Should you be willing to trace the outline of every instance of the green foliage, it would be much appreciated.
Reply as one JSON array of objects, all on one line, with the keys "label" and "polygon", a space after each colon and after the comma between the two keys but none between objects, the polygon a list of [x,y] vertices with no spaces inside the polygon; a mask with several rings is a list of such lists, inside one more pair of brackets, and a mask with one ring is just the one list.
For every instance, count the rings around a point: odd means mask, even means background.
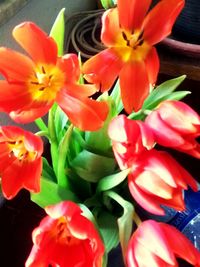
[{"label": "green foliage", "polygon": [[50,32],[50,36],[56,41],[58,49],[58,56],[62,56],[63,55],[64,43],[65,24],[65,19],[64,15],[65,9],[64,7],[59,13],[54,23]]},{"label": "green foliage", "polygon": [[127,176],[130,171],[131,170],[127,169],[122,171],[121,171],[117,173],[112,174],[101,179],[98,184],[97,191],[99,192],[109,190],[115,187],[121,183],[125,180]]},{"label": "green foliage", "polygon": [[31,200],[43,208],[49,205],[57,204],[58,203],[65,200],[70,200],[76,202],[78,202],[78,200],[77,196],[73,192],[68,189],[63,188],[61,187],[56,183],[44,177],[41,177],[41,191],[38,193],[31,193]]},{"label": "green foliage", "polygon": [[100,232],[103,238],[107,253],[108,252],[110,251],[118,245],[119,241],[119,235],[118,231],[117,218],[110,213],[106,211],[101,211],[96,219]]},{"label": "green foliage", "polygon": [[82,150],[70,163],[71,166],[74,172],[80,176],[83,179],[90,182],[96,182],[100,179],[114,172],[116,165],[114,158],[111,158],[93,153],[90,152],[86,150]]},{"label": "green foliage", "polygon": [[117,0],[101,0],[101,3],[104,9],[105,8],[106,9],[114,7],[117,3]]},{"label": "green foliage", "polygon": [[168,80],[163,83],[155,88],[150,94],[144,102],[142,109],[144,110],[147,109],[151,110],[155,108],[158,104],[165,100],[170,99],[179,100],[183,98],[185,96],[191,92],[187,91],[181,91],[174,93],[174,92],[176,89],[183,81],[186,77],[185,75],[180,76],[180,77]]}]

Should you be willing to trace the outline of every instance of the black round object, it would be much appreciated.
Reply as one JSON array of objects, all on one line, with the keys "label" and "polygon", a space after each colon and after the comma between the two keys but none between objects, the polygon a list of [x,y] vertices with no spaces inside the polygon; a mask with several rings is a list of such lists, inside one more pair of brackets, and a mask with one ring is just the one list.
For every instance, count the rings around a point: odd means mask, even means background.
[{"label": "black round object", "polygon": [[187,42],[196,44],[200,44],[200,0],[185,0],[185,5],[178,18],[173,28],[173,36],[174,36],[179,40],[181,40]]}]

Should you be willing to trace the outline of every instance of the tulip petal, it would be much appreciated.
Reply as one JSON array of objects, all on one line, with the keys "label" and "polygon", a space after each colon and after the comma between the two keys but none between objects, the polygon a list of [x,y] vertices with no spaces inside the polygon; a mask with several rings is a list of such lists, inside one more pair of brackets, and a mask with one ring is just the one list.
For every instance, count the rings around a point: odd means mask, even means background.
[{"label": "tulip petal", "polygon": [[131,32],[135,29],[140,29],[141,27],[141,25],[146,14],[152,1],[153,0],[139,0],[141,1],[135,0],[118,0],[117,4],[119,12],[119,19],[121,28],[122,28]]},{"label": "tulip petal", "polygon": [[78,58],[76,54],[67,54],[57,60],[57,67],[63,71],[65,74],[66,72],[66,78],[65,82],[68,83],[72,83],[77,82],[80,76],[80,70]]},{"label": "tulip petal", "polygon": [[22,84],[9,83],[3,80],[0,80],[0,111],[9,112],[16,110],[18,110],[29,104],[33,101],[32,100],[29,94],[26,89],[26,85]]},{"label": "tulip petal", "polygon": [[170,143],[170,147],[176,147],[180,145],[184,144],[184,140],[181,136],[180,134],[173,130],[173,128],[168,125],[167,121],[162,120],[161,116],[159,115],[161,114],[156,111],[151,112],[149,116],[146,117],[145,121],[151,129],[152,127],[155,135],[155,141],[161,145],[165,146],[169,146]]},{"label": "tulip petal", "polygon": [[26,56],[20,53],[14,51],[10,49],[2,47],[0,47],[0,72],[8,81],[9,82],[26,82],[27,78],[28,77],[33,74],[33,69],[34,65],[32,61]]},{"label": "tulip petal", "polygon": [[67,115],[70,121],[77,127],[83,130],[93,131],[97,130],[102,127],[108,113],[108,107],[106,103],[104,102],[100,102],[84,97],[76,95],[71,95],[66,91],[68,90],[62,90],[60,94],[58,96],[57,101],[59,105]]},{"label": "tulip petal", "polygon": [[23,184],[23,188],[24,188],[30,191],[31,192],[37,193],[40,192],[40,179],[42,171],[42,159],[41,157],[36,160],[32,162],[28,163],[30,164],[25,164],[23,168],[23,175],[24,175],[22,180],[24,180]]},{"label": "tulip petal", "polygon": [[198,251],[193,245],[190,240],[189,240],[179,231],[174,227],[163,223],[162,224],[160,223],[162,226],[162,228],[166,236],[167,242],[168,242],[170,247],[178,257],[182,258],[187,261],[191,264],[195,266],[199,266],[200,264],[200,254]]},{"label": "tulip petal", "polygon": [[177,17],[181,11],[184,5],[185,0],[162,0],[148,13],[144,20],[143,26],[144,30],[144,38],[150,45],[154,45],[162,40],[171,33],[172,27]]},{"label": "tulip petal", "polygon": [[[145,267],[149,266],[158,267],[172,267],[172,265],[167,263],[158,256],[154,254],[150,251],[144,246],[141,244],[137,244],[139,245],[135,245],[135,249],[134,251],[136,259],[139,264],[139,267]],[[151,242],[152,244],[152,239]]]},{"label": "tulip petal", "polygon": [[141,245],[148,250],[153,254],[159,257],[165,261],[166,262],[173,265],[176,261],[172,251],[171,250],[166,239],[166,237],[162,230],[162,229],[158,223],[152,220],[148,220],[144,222],[143,221],[142,227],[139,227],[137,232],[136,239],[137,243],[139,243],[139,247]]},{"label": "tulip petal", "polygon": [[68,204],[66,205],[67,204],[63,201],[55,205],[51,205],[45,208],[46,213],[52,218],[57,219],[60,217],[65,216],[67,216],[70,220],[74,215],[75,214],[81,214],[81,210],[79,206],[75,205],[76,204],[68,200]]},{"label": "tulip petal", "polygon": [[9,115],[11,119],[18,123],[28,123],[32,122],[38,118],[44,116],[48,111],[52,105],[52,103],[49,105],[44,105],[43,107],[41,103],[41,107],[35,108],[31,108],[26,110],[22,110],[14,111],[10,112]]},{"label": "tulip petal", "polygon": [[165,199],[170,199],[172,198],[173,188],[164,182],[158,175],[151,171],[147,171],[149,170],[145,171],[143,171],[140,175],[139,174],[135,180],[135,182],[141,189],[149,194],[149,193]]},{"label": "tulip petal", "polygon": [[110,48],[105,50],[94,56],[85,62],[82,69],[84,76],[87,81],[91,83],[98,84],[101,91],[105,91],[109,90],[114,83],[123,65],[123,63],[119,56],[117,52],[114,48]]},{"label": "tulip petal", "polygon": [[89,97],[96,93],[97,91],[97,87],[93,84],[77,84],[73,83],[75,84],[66,84],[66,86],[67,90],[66,88],[68,94],[73,95],[75,97]]},{"label": "tulip petal", "polygon": [[34,61],[40,63],[55,64],[57,59],[57,46],[54,40],[50,37],[44,32],[35,24],[31,22],[25,22],[16,26],[13,30],[13,36],[15,39],[25,50],[31,57]]},{"label": "tulip petal", "polygon": [[2,190],[3,194],[7,199],[11,199],[16,196],[19,191],[23,188],[23,184],[21,181],[22,177],[24,177],[23,172],[23,164],[22,166],[16,158],[15,162],[11,165],[5,169],[1,176],[2,176],[1,180],[2,186]]},{"label": "tulip petal", "polygon": [[162,179],[169,185],[172,187],[176,188],[177,186],[177,177],[180,177],[180,172],[172,165],[177,163],[175,162],[177,161],[174,162],[173,158],[169,156],[169,154],[164,152],[158,151],[154,149],[149,151],[147,152],[149,153],[145,153],[144,157],[142,159],[144,163],[145,160],[145,169],[150,171],[150,170],[156,174]]},{"label": "tulip petal", "polygon": [[182,188],[176,188],[178,189],[174,190],[172,198],[168,200],[166,199],[159,200],[162,205],[170,207],[177,210],[178,211],[184,211],[185,209],[185,203],[183,197],[183,192]]},{"label": "tulip petal", "polygon": [[120,39],[122,38],[121,42],[123,40],[118,17],[118,9],[116,8],[113,9],[109,9],[106,11],[104,13],[102,17],[102,25],[101,36],[101,40],[103,43],[104,44],[109,47],[110,46],[115,46],[116,43],[120,43]]},{"label": "tulip petal", "polygon": [[128,177],[128,184],[130,192],[133,197],[138,203],[139,205],[149,212],[153,214],[160,215],[165,215],[165,213],[163,209],[160,206],[157,198],[144,192],[133,182],[131,176],[132,176],[131,173]]},{"label": "tulip petal", "polygon": [[145,59],[145,63],[147,71],[149,82],[150,84],[154,85],[156,82],[159,71],[160,63],[158,55],[155,47],[152,47],[150,51],[148,53]]},{"label": "tulip petal", "polygon": [[135,61],[137,62],[132,62],[128,63],[128,62],[124,65],[119,75],[121,92],[121,96],[124,107],[126,111],[126,112],[130,114],[133,110],[137,111],[141,108],[146,97],[148,96],[150,87],[148,79],[148,77],[145,65],[143,61]]},{"label": "tulip petal", "polygon": [[200,130],[198,129],[197,125],[200,126],[200,118],[198,114],[189,106],[183,102],[179,101],[164,101],[161,105],[159,109],[159,113],[161,117],[162,120],[167,123],[170,127],[174,129],[180,133],[185,134],[195,133]]}]

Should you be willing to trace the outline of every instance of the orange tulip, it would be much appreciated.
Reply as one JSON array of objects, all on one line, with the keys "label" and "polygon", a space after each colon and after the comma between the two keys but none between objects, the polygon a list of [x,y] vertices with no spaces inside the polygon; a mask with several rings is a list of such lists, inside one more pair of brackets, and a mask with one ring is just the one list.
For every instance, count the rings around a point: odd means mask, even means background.
[{"label": "orange tulip", "polygon": [[108,107],[106,103],[93,100],[89,97],[95,93],[97,89],[94,85],[81,85],[78,83],[80,72],[78,57],[74,54],[68,54],[61,57],[57,57],[57,46],[54,40],[33,23],[29,22],[24,22],[14,28],[13,35],[16,41],[23,47],[30,57],[9,49],[2,47],[0,49],[0,72],[7,80],[0,80],[0,111],[7,112],[13,120],[19,123],[28,123],[46,114],[55,101],[64,111],[74,125],[84,130],[97,130],[102,126],[108,112]]},{"label": "orange tulip", "polygon": [[155,221],[151,220],[147,220],[140,224],[138,228],[134,233],[131,238],[129,242],[126,259],[127,263],[127,267],[144,267],[148,266],[155,267],[177,267],[178,265],[176,257],[181,258],[189,263],[193,266],[200,267],[200,253],[186,237],[174,227],[163,223],[159,223]]},{"label": "orange tulip", "polygon": [[170,33],[173,25],[177,17],[184,5],[184,0],[162,0],[146,15],[152,0],[117,0],[117,7],[106,11],[102,18],[102,25],[101,39],[103,44],[108,48],[88,60],[83,66],[83,71],[86,79],[90,82],[98,84],[102,91],[109,90],[118,76],[120,81],[121,95],[125,110],[130,114],[133,110],[138,111],[141,107],[150,90],[150,85],[154,84],[157,78],[159,67],[159,61],[156,49],[152,46],[162,40]]},{"label": "orange tulip", "polygon": [[40,192],[40,178],[42,170],[42,160],[41,156],[43,152],[43,143],[40,137],[36,136],[30,132],[24,130],[18,127],[12,126],[2,126],[0,129],[0,172],[2,191],[4,196],[8,199],[15,197],[18,192],[23,188],[35,193]]},{"label": "orange tulip", "polygon": [[48,215],[43,219],[38,227],[34,230],[32,235],[34,244],[31,252],[26,262],[26,267],[45,267],[49,266],[56,267],[73,267],[77,266],[84,267],[102,267],[103,256],[104,252],[104,246],[102,241],[99,236],[99,235],[92,222],[82,215],[82,211],[78,205],[69,201],[65,201],[53,206],[50,206],[45,209]]}]

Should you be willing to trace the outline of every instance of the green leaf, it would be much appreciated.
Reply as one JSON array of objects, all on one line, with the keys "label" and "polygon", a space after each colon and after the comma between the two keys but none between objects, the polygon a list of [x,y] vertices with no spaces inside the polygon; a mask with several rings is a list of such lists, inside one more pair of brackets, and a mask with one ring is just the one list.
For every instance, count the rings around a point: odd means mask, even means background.
[{"label": "green leaf", "polygon": [[164,98],[166,100],[170,95],[182,82],[186,77],[185,75],[184,75],[177,78],[171,79],[163,83],[155,88],[150,94],[144,102],[142,109],[151,109],[155,108]]},{"label": "green leaf", "polygon": [[101,0],[101,3],[104,9],[105,8],[106,9],[114,7],[117,3],[117,0]]},{"label": "green leaf", "polygon": [[114,104],[113,113],[114,116],[117,116],[123,109],[124,108],[123,105],[121,97],[121,91],[120,86],[119,79],[118,79],[110,95],[113,100]]},{"label": "green leaf", "polygon": [[119,238],[122,250],[122,254],[125,256],[126,254],[128,243],[130,239],[132,233],[133,219],[134,208],[132,204],[129,202],[124,200],[123,205],[123,207],[124,211],[122,216],[118,219],[119,233]]},{"label": "green leaf", "polygon": [[49,205],[51,205],[59,203],[60,201],[69,200],[76,202],[78,202],[79,201],[76,195],[71,191],[58,186],[55,182],[53,182],[48,179],[44,177],[41,177],[41,191],[38,193],[31,193],[31,200],[43,208]]},{"label": "green leaf", "polygon": [[107,252],[111,251],[114,248],[119,244],[119,238],[118,231],[117,218],[111,214],[105,211],[102,211],[98,216],[96,219],[101,235],[103,238],[103,239],[105,246]]},{"label": "green leaf", "polygon": [[[85,135],[85,140],[86,144],[94,150],[103,152],[105,155],[108,150],[111,150],[111,141],[108,135],[108,126],[110,122],[114,116],[115,110],[115,104],[112,98],[106,93],[100,96],[102,97],[99,99],[106,101],[109,107],[109,113],[104,123],[103,127],[98,130],[99,131],[86,132]],[[97,141],[98,139],[98,143]]]},{"label": "green leaf", "polygon": [[92,153],[86,150],[83,150],[78,154],[76,158],[72,160],[70,164],[73,169],[81,178],[90,182],[96,182],[103,177],[104,177],[114,172],[116,165],[114,158],[111,158],[104,156]]},{"label": "green leaf", "polygon": [[118,185],[125,180],[127,176],[130,171],[130,169],[127,169],[122,171],[105,177],[100,180],[98,184],[97,191],[99,192],[108,190],[113,188]]},{"label": "green leaf", "polygon": [[58,49],[58,56],[62,56],[63,54],[64,42],[65,24],[65,19],[64,15],[65,9],[64,7],[59,13],[54,23],[50,32],[50,36],[56,41]]},{"label": "green leaf", "polygon": [[56,181],[56,177],[52,167],[51,167],[46,158],[42,157],[43,164],[42,175],[44,177],[45,177],[51,181],[57,182]]},{"label": "green leaf", "polygon": [[58,105],[55,112],[55,120],[54,118],[55,124],[55,129],[58,142],[61,140],[64,135],[65,131],[66,131],[65,128],[67,124],[68,120],[68,118],[61,108]]},{"label": "green leaf", "polygon": [[189,94],[191,94],[191,92],[189,91],[179,91],[171,93],[169,96],[168,95],[166,99],[171,100],[180,100]]},{"label": "green leaf", "polygon": [[112,191],[108,191],[103,194],[108,197],[109,197],[117,202],[123,209],[123,215],[117,220],[119,229],[119,238],[122,250],[123,256],[125,259],[125,256],[129,240],[132,233],[133,219],[134,210],[134,206],[129,202],[125,200],[119,195],[116,192]]}]

